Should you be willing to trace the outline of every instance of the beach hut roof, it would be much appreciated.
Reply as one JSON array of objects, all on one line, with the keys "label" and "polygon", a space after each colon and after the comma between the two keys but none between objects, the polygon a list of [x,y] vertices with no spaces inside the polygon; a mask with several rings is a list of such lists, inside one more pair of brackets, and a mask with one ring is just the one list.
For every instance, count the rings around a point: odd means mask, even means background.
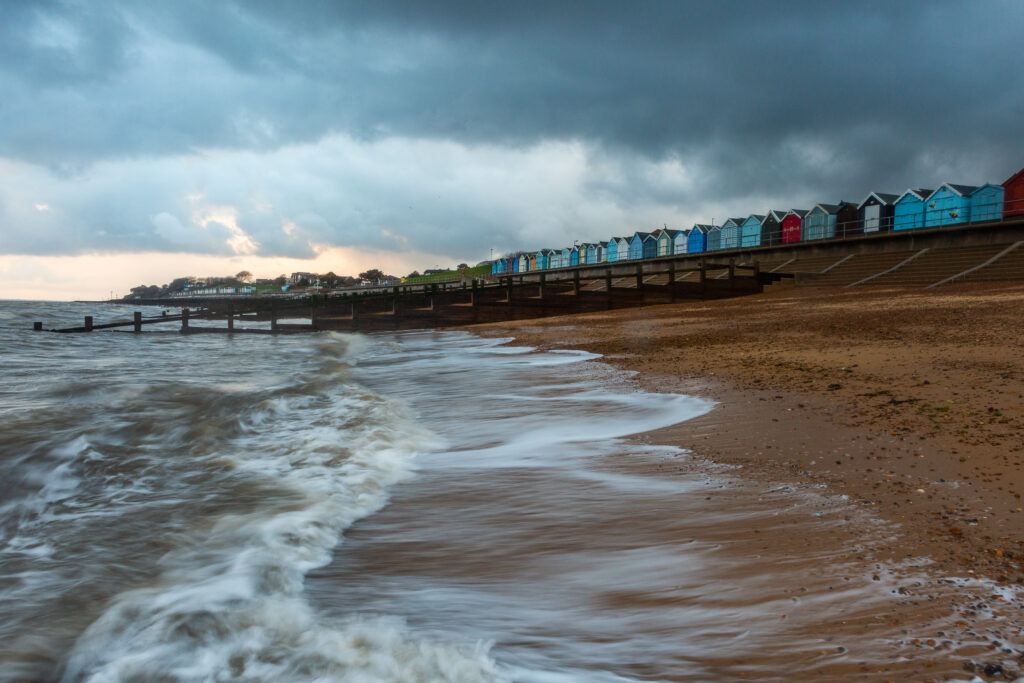
[{"label": "beach hut roof", "polygon": [[734,224],[738,226],[743,223],[746,219],[742,217],[738,217],[740,218],[730,218],[725,221],[725,223],[729,223],[731,222]]},{"label": "beach hut roof", "polygon": [[709,224],[695,224],[691,230],[691,233],[694,229],[704,233],[708,232],[713,226]]},{"label": "beach hut roof", "polygon": [[743,221],[744,223],[748,221],[752,218],[756,220],[759,224],[764,222],[767,216],[764,215],[752,214]]},{"label": "beach hut roof", "polygon": [[780,223],[784,219],[785,215],[789,212],[782,210],[769,210],[764,219],[772,218]]},{"label": "beach hut roof", "polygon": [[945,188],[949,188],[953,192],[959,196],[964,197],[968,196],[978,189],[977,186],[963,185],[959,184],[945,183],[928,195],[928,198]]},{"label": "beach hut roof", "polygon": [[608,247],[606,246],[610,243],[606,241],[602,241],[597,244],[602,247]]},{"label": "beach hut roof", "polygon": [[651,233],[647,232],[642,232],[638,231],[634,233],[633,238],[639,237],[642,240],[644,240],[651,236]]},{"label": "beach hut roof", "polygon": [[895,200],[894,204],[900,202],[909,195],[912,195],[922,202],[933,193],[933,190],[924,188],[916,189],[910,188],[903,193]]},{"label": "beach hut roof", "polygon": [[864,207],[867,202],[873,197],[878,200],[879,203],[885,206],[892,206],[899,197],[899,195],[876,192],[872,192],[857,206],[858,210]]},{"label": "beach hut roof", "polygon": [[790,209],[786,214],[786,216],[792,214],[797,216],[802,219],[809,213],[809,210]]},{"label": "beach hut roof", "polygon": [[844,202],[839,203],[841,204],[828,204],[820,203],[815,205],[808,213],[814,212],[816,210],[820,208],[823,212],[829,215],[833,215],[837,214]]},{"label": "beach hut roof", "polygon": [[987,182],[980,186],[977,186],[971,193],[972,195],[977,193],[986,188],[991,187],[995,188],[1002,189],[1002,185],[997,185],[993,183],[989,183]]}]

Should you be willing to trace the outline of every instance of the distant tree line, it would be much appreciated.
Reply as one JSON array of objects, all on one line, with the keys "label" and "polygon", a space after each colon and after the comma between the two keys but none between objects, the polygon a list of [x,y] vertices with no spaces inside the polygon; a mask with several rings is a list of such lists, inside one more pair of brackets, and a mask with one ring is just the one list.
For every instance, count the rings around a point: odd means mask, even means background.
[{"label": "distant tree line", "polygon": [[189,286],[206,287],[240,287],[253,285],[258,287],[279,288],[288,285],[299,287],[318,286],[326,288],[358,287],[362,282],[378,283],[398,280],[395,276],[388,275],[379,269],[370,269],[359,273],[357,277],[347,276],[340,276],[331,271],[323,274],[305,273],[282,274],[275,278],[254,279],[253,274],[246,270],[241,271],[233,276],[213,276],[200,278],[193,276],[179,277],[166,284],[160,285],[141,285],[131,288],[129,293],[123,299],[138,299],[161,298],[185,291]]}]

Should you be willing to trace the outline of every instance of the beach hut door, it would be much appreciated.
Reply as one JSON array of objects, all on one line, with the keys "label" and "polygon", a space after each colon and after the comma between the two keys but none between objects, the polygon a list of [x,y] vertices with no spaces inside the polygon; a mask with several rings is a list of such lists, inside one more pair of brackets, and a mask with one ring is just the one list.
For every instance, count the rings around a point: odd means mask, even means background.
[{"label": "beach hut door", "polygon": [[880,220],[880,215],[881,205],[871,205],[865,207],[864,232],[875,232],[879,230]]}]

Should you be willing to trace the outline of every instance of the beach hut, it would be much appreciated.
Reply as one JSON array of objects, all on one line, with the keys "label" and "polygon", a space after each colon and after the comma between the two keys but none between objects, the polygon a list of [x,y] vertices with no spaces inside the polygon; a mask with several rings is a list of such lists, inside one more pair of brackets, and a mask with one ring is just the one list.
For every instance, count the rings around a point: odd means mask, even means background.
[{"label": "beach hut", "polygon": [[750,214],[740,225],[739,236],[739,247],[746,248],[761,246],[761,239],[762,225],[766,218],[765,215]]},{"label": "beach hut", "polygon": [[538,270],[537,263],[537,253],[532,253],[527,255],[528,263],[527,271],[534,271]]},{"label": "beach hut", "polygon": [[651,234],[644,238],[643,247],[643,258],[647,259],[650,258],[655,258],[658,254],[658,244],[659,234],[656,232]]},{"label": "beach hut", "polygon": [[581,262],[588,265],[597,263],[597,245],[593,243],[587,243],[581,246]]},{"label": "beach hut", "polygon": [[560,264],[562,268],[571,266],[572,247],[568,247],[561,250],[561,257]]},{"label": "beach hut", "polygon": [[612,263],[616,262],[618,259],[618,239],[613,237],[607,242],[606,257],[606,261]]},{"label": "beach hut", "polygon": [[934,192],[929,189],[908,189],[894,201],[893,224],[893,230],[911,229],[923,227],[925,214],[925,199]]},{"label": "beach hut", "polygon": [[626,237],[615,238],[617,243],[618,262],[628,260],[629,256],[629,252],[630,238]]},{"label": "beach hut", "polygon": [[781,210],[770,210],[765,216],[761,224],[760,246],[773,246],[781,243],[782,231],[782,222],[788,212]]},{"label": "beach hut", "polygon": [[970,194],[970,210],[969,221],[973,222],[993,220],[997,220],[1002,217],[1004,200],[1004,188],[1000,185],[985,183]]},{"label": "beach hut", "polygon": [[722,249],[722,243],[721,226],[712,225],[707,227],[706,236],[706,251],[716,251]]},{"label": "beach hut", "polygon": [[673,239],[673,245],[671,253],[676,255],[688,253],[688,235],[687,231],[681,230],[676,230]]},{"label": "beach hut", "polygon": [[579,245],[574,245],[570,252],[570,259],[569,266],[576,266],[581,265],[581,249]]},{"label": "beach hut", "polygon": [[1023,168],[1003,183],[1004,193],[1003,218],[1019,216],[1024,216],[1024,168]]},{"label": "beach hut", "polygon": [[931,193],[924,201],[924,227],[933,227],[968,222],[970,214],[970,195],[978,188],[973,186],[945,183]]},{"label": "beach hut", "polygon": [[782,221],[782,243],[787,244],[801,241],[803,237],[802,229],[803,221],[808,212],[807,210],[796,210],[794,209],[787,212]]},{"label": "beach hut", "polygon": [[741,218],[730,218],[725,221],[721,227],[720,240],[720,249],[734,249],[740,247],[740,227],[745,219]]},{"label": "beach hut", "polygon": [[542,249],[534,253],[533,257],[535,264],[537,270],[543,270],[549,267],[547,250]]},{"label": "beach hut", "polygon": [[894,206],[899,195],[876,192],[872,192],[857,206],[858,214],[859,228],[858,232],[863,233],[887,232],[892,229]]},{"label": "beach hut", "polygon": [[493,274],[497,274],[501,271],[499,269],[500,267],[500,262],[496,260],[491,262],[491,273]]},{"label": "beach hut", "polygon": [[510,272],[515,273],[520,272],[520,257],[516,256],[510,258],[511,267],[510,265]]},{"label": "beach hut", "polygon": [[707,233],[712,226],[704,224],[695,224],[688,234],[687,247],[687,253],[701,253],[707,250]]},{"label": "beach hut", "polygon": [[518,257],[518,272],[529,272],[529,257],[524,253]]},{"label": "beach hut", "polygon": [[845,201],[838,204],[817,204],[804,217],[802,225],[803,240],[829,239],[842,236],[856,224],[857,211],[855,206]]},{"label": "beach hut", "polygon": [[644,258],[644,242],[651,237],[651,233],[645,232],[637,232],[630,238],[628,255],[630,260],[636,260]]},{"label": "beach hut", "polygon": [[668,256],[675,254],[675,239],[680,230],[671,230],[666,228],[660,231],[658,235],[657,252],[657,256]]}]

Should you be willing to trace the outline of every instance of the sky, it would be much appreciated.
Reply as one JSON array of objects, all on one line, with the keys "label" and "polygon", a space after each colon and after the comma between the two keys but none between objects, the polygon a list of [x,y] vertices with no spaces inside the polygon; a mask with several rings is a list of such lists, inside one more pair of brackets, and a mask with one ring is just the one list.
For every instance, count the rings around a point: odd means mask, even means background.
[{"label": "sky", "polygon": [[680,228],[773,209],[799,208],[949,182],[1000,183],[1024,165],[1024,71],[1021,67],[1024,1],[902,1],[528,2],[371,2],[178,0],[167,2],[0,0],[0,298],[65,299],[98,298],[187,275],[229,275],[244,269],[264,278],[298,270],[350,274],[376,266],[392,274],[482,260],[514,250],[564,246],[664,226]]}]

